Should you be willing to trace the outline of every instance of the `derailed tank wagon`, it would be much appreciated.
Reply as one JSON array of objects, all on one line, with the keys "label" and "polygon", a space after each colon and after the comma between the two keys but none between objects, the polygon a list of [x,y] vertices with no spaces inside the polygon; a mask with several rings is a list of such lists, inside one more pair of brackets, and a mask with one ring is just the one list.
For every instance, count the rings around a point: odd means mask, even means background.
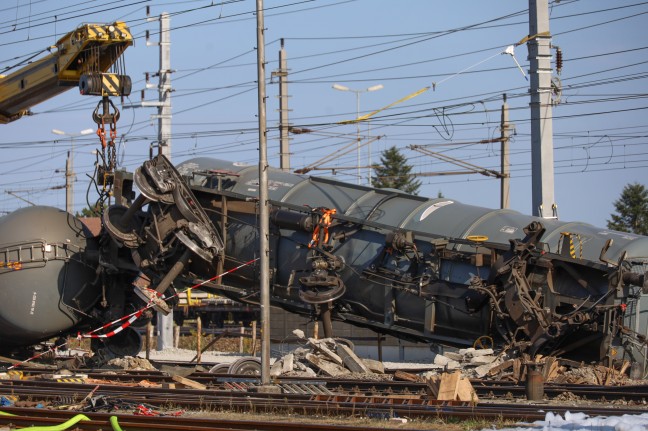
[{"label": "derailed tank wagon", "polygon": [[[324,179],[269,170],[271,304],[323,321],[325,335],[332,335],[331,320],[340,320],[404,339],[455,346],[468,346],[485,337],[513,353],[552,354],[584,360],[633,359],[644,353],[646,340],[627,326],[626,311],[648,288],[645,272],[648,259],[648,238],[594,227],[590,225],[534,218],[509,210],[489,210],[443,198],[431,199]],[[54,282],[48,287],[75,318],[54,331],[33,331],[22,339],[24,346],[54,335],[79,331],[109,322],[112,317],[152,302],[163,313],[170,305],[159,296],[173,297],[177,291],[193,285],[246,303],[259,301],[258,272],[258,168],[207,158],[192,159],[179,165],[177,170],[161,156],[146,163],[129,177],[118,178],[118,203],[104,211],[102,235],[88,240],[78,253],[80,261],[94,269],[94,277],[68,288],[65,296]],[[19,344],[20,324],[26,317],[28,298],[12,289],[20,281],[0,275],[0,290],[16,307],[11,321],[14,344]],[[118,353],[137,349],[135,337],[122,335],[119,342],[98,339]],[[97,297],[80,308],[70,306],[71,291]],[[0,309],[0,325],[7,328],[7,311]],[[74,269],[70,259],[60,271],[68,273]],[[41,329],[47,326],[48,315],[40,316]],[[221,279],[218,274],[236,269]],[[0,234],[7,221],[0,221]],[[26,270],[20,277],[32,278]],[[134,200],[135,187],[141,194]]]},{"label": "derailed tank wagon", "polygon": [[[647,289],[645,273],[648,260],[648,238],[594,227],[583,223],[569,223],[526,216],[511,210],[492,210],[463,204],[449,199],[428,199],[394,191],[352,185],[321,178],[300,176],[271,170],[269,174],[269,197],[271,201],[271,297],[274,304],[288,310],[322,319],[326,336],[331,335],[330,319],[337,319],[405,339],[465,347],[487,335],[498,344],[520,352],[564,355],[592,361],[622,354],[622,338],[633,332],[623,325],[626,305]],[[177,167],[216,224],[227,221],[226,268],[258,256],[255,197],[258,193],[258,168],[210,159],[193,159]],[[258,288],[253,267],[231,274],[225,282],[240,296],[250,295]],[[636,333],[635,344],[645,341]]]}]

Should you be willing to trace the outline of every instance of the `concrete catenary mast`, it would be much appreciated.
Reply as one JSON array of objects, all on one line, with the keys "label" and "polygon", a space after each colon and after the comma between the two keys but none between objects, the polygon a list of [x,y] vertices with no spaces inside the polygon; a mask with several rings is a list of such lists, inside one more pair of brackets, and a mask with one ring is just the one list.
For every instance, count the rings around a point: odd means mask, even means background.
[{"label": "concrete catenary mast", "polygon": [[[170,56],[171,52],[170,35],[170,18],[168,13],[164,12],[159,16],[160,26],[160,32],[159,47],[160,55],[158,83],[159,100],[158,113],[158,148],[159,154],[165,156],[171,161],[171,77]],[[166,316],[162,313],[157,313],[159,333],[157,345],[157,350],[164,350],[173,347],[173,309]]]},{"label": "concrete catenary mast", "polygon": [[269,269],[270,267],[269,220],[268,181],[267,141],[266,130],[266,107],[264,29],[263,0],[256,0],[257,26],[257,54],[259,142],[259,225],[260,273],[259,277],[261,300],[261,320],[262,328],[261,351],[261,387],[267,391],[274,387],[270,385],[270,285]]},{"label": "concrete catenary mast", "polygon": [[551,37],[549,29],[548,0],[529,0],[529,34],[527,43],[530,66],[531,149],[532,157],[532,214],[544,218],[557,218],[557,211],[554,195],[554,169],[551,88],[551,81],[552,75],[550,43]]},{"label": "concrete catenary mast", "polygon": [[281,38],[281,48],[279,52],[279,69],[271,75],[279,77],[279,106],[280,122],[279,126],[280,136],[280,168],[286,172],[290,172],[290,150],[289,145],[290,141],[289,132],[290,127],[288,117],[289,112],[288,97],[288,85],[287,80],[288,72],[286,54],[284,47],[284,40]]},{"label": "concrete catenary mast", "polygon": [[[171,161],[171,123],[172,119],[171,108],[171,95],[172,91],[171,82],[171,60],[170,17],[167,12],[162,12],[159,17],[148,17],[146,21],[159,21],[159,42],[151,42],[146,32],[146,46],[159,46],[159,69],[156,74],[158,78],[158,101],[142,101],[123,105],[124,108],[157,107],[157,114],[150,117],[158,119],[158,125],[157,146],[159,155],[163,155]],[[157,313],[158,326],[157,350],[163,350],[173,347],[173,310],[169,314]],[[148,74],[147,72],[146,88],[154,88],[154,85],[148,83]],[[142,100],[145,94],[142,90]],[[150,11],[147,7],[147,16]]]}]

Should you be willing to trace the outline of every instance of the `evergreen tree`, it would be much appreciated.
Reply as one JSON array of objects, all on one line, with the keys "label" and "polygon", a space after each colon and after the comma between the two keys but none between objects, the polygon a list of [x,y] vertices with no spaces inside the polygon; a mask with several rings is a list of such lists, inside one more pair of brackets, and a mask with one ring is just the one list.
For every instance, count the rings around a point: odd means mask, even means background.
[{"label": "evergreen tree", "polygon": [[377,188],[391,188],[400,190],[407,193],[417,194],[421,184],[419,180],[416,180],[414,175],[410,174],[412,166],[408,165],[406,159],[394,145],[392,147],[382,152],[381,159],[381,166],[373,166],[376,176],[372,178],[372,185]]},{"label": "evergreen tree", "polygon": [[101,207],[97,205],[91,208],[87,207],[83,208],[80,213],[78,212],[76,213],[76,217],[97,217],[101,215]]},{"label": "evergreen tree", "polygon": [[648,235],[648,190],[642,185],[637,183],[625,185],[620,198],[614,202],[616,213],[611,215],[611,220],[607,220],[607,228],[624,232],[630,232],[642,235]]}]

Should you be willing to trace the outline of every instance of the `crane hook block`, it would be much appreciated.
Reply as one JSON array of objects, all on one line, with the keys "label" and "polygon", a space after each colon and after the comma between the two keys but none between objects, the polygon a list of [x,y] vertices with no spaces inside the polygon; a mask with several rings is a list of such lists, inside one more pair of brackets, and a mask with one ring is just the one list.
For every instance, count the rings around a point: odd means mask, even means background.
[{"label": "crane hook block", "polygon": [[[94,122],[99,125],[103,128],[103,124],[107,124],[106,123],[114,125],[120,118],[120,112],[108,96],[104,96],[95,109],[92,115]],[[99,113],[100,108],[102,108],[102,113]],[[111,106],[113,110],[111,114],[110,110]]]},{"label": "crane hook block", "polygon": [[111,73],[88,73],[82,75],[79,80],[79,90],[82,95],[107,96],[127,96],[131,94],[132,82],[130,76]]}]

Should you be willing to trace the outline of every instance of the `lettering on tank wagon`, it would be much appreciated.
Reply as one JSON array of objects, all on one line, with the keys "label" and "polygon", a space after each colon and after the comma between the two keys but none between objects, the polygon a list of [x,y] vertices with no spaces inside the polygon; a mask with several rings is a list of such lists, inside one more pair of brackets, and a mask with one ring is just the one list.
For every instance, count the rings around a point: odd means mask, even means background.
[{"label": "lettering on tank wagon", "polygon": [[33,293],[31,305],[30,311],[30,315],[34,315],[35,314],[35,310],[37,297],[37,293],[35,290]]},{"label": "lettering on tank wagon", "polygon": [[423,211],[419,218],[419,221],[422,221],[435,211],[438,209],[443,207],[454,203],[454,201],[448,200],[449,201],[444,201],[435,203],[430,206]]},{"label": "lettering on tank wagon", "polygon": [[500,230],[500,232],[507,234],[514,234],[518,229],[517,227],[507,226],[503,226]]},{"label": "lettering on tank wagon", "polygon": [[[268,180],[268,189],[273,191],[277,190],[281,187],[290,188],[294,186],[294,183],[291,183],[274,180]],[[243,184],[248,185],[248,191],[252,192],[257,190],[250,187],[257,187],[258,189],[259,183],[259,179],[253,179]]]},{"label": "lettering on tank wagon", "polygon": [[604,236],[618,236],[622,238],[623,239],[630,241],[640,238],[640,236],[639,235],[635,235],[631,233],[618,232],[614,231],[610,231],[604,230],[606,231],[599,231],[598,234]]}]

